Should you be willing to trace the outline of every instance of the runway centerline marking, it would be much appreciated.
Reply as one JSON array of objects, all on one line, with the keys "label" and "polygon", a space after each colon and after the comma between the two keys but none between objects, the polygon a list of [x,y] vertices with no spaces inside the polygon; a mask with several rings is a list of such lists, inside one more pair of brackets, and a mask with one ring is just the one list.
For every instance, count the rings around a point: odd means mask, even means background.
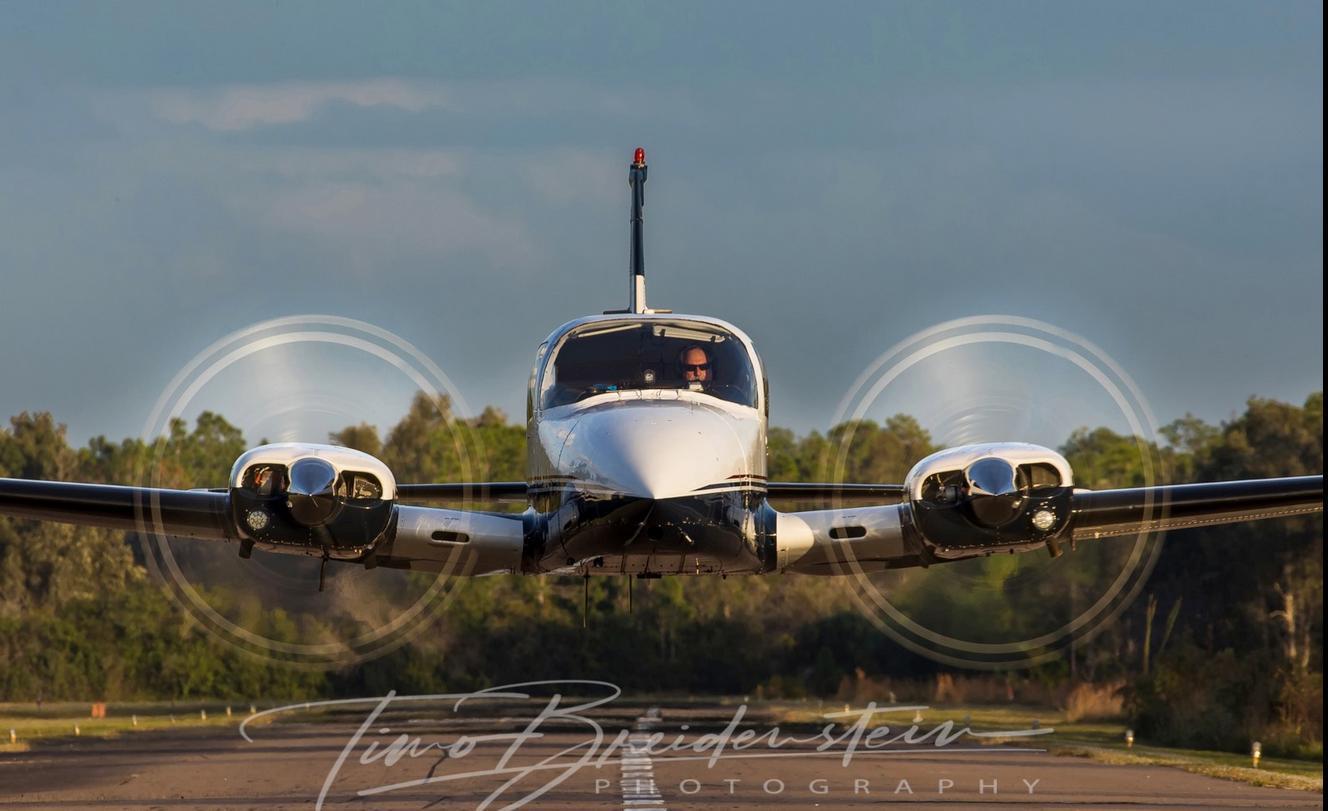
[{"label": "runway centerline marking", "polygon": [[655,779],[652,759],[649,753],[650,737],[648,733],[661,718],[659,708],[650,708],[645,715],[638,717],[633,725],[633,730],[620,757],[620,787],[623,811],[667,811],[663,796]]}]

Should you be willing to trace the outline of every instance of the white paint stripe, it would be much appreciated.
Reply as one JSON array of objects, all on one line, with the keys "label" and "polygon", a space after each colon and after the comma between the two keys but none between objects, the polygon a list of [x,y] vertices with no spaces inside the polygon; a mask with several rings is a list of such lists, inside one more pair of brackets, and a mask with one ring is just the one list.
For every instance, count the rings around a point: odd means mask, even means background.
[{"label": "white paint stripe", "polygon": [[660,715],[658,708],[651,708],[646,715],[637,718],[633,729],[620,756],[620,787],[623,811],[639,811],[644,808],[653,811],[668,811],[653,775],[653,763],[649,751],[651,737],[648,732],[654,722],[659,721]]}]

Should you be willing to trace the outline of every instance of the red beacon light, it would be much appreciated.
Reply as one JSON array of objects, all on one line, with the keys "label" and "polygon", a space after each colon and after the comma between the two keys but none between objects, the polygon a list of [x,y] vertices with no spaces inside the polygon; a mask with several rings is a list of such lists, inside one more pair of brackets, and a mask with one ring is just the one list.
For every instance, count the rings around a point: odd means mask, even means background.
[{"label": "red beacon light", "polygon": [[634,166],[643,166],[645,163],[645,149],[639,146],[635,151],[634,158]]}]

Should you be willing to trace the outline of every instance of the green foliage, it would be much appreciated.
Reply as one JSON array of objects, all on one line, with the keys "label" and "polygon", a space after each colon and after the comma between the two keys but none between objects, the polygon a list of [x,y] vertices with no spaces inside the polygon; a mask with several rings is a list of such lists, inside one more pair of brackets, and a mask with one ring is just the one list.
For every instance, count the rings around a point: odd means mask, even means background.
[{"label": "green foliage", "polygon": [[49,413],[34,414],[25,412],[11,419],[11,429],[0,443],[0,468],[6,476],[30,479],[62,479],[74,471],[75,456],[66,443],[64,426],[56,424]]},{"label": "green foliage", "polygon": [[806,450],[820,451],[819,479],[854,482],[900,482],[918,460],[939,449],[932,444],[930,436],[912,416],[897,415],[888,419],[884,427],[870,420],[843,423],[831,429],[822,448],[811,436]]},{"label": "green foliage", "polygon": [[41,611],[0,618],[0,655],[7,664],[0,672],[0,694],[5,700],[104,699],[225,697],[250,698],[255,696],[296,697],[319,692],[325,679],[320,675],[271,665],[235,652],[189,623],[157,588],[140,579],[124,587],[95,596],[66,601],[59,612]]},{"label": "green foliage", "polygon": [[[197,628],[147,576],[123,533],[0,518],[0,700],[37,698],[283,697],[458,690],[532,679],[595,678],[636,690],[830,697],[849,679],[925,679],[945,670],[902,649],[862,616],[843,583],[827,578],[673,578],[635,583],[628,614],[628,582],[614,577],[591,579],[589,627],[582,627],[583,582],[575,578],[490,577],[460,582],[434,625],[409,644],[373,661],[325,674],[287,668],[244,656]],[[1152,630],[1142,600],[1115,625],[1076,646],[1071,660],[1041,667],[1031,676],[1046,681],[1127,679],[1130,713],[1142,739],[1191,746],[1247,747],[1253,735],[1278,752],[1313,751],[1322,739],[1322,520],[1313,518],[1173,533],[1145,590],[1158,601]],[[1077,430],[1062,447],[1083,487],[1142,485],[1145,458],[1154,464],[1154,479],[1183,481],[1315,473],[1322,470],[1322,396],[1316,393],[1302,406],[1252,398],[1244,413],[1217,427],[1188,415],[1164,428],[1161,447],[1102,428]],[[1095,599],[1094,587],[1119,566],[1123,547],[1103,541],[1054,561],[1032,554],[894,573],[886,583],[893,602],[923,623],[961,627],[974,640],[1055,626]],[[178,420],[156,441],[95,439],[74,450],[50,415],[24,413],[0,434],[0,475],[179,487],[218,486],[246,444],[239,430],[214,413],[201,414],[193,428]],[[492,408],[469,420],[456,417],[449,401],[417,396],[406,416],[385,433],[364,423],[331,434],[331,440],[381,457],[402,481],[517,480],[524,478],[525,430]],[[912,417],[896,416],[881,424],[866,420],[803,436],[775,427],[768,434],[769,476],[778,480],[900,481],[914,461],[936,449],[926,431]],[[272,590],[215,586],[205,596],[221,613],[276,640],[303,641],[329,630],[328,619],[305,603],[278,610],[265,600]],[[428,585],[426,576],[373,573],[379,580],[413,590]],[[1152,634],[1150,673],[1142,675],[1142,640]]]},{"label": "green foliage", "polygon": [[330,435],[330,440],[337,444],[375,456],[381,456],[382,442],[375,427],[366,423],[360,423],[359,425],[351,426]]},{"label": "green foliage", "polygon": [[1166,480],[1159,475],[1155,463],[1159,457],[1156,447],[1135,437],[1120,435],[1107,428],[1088,429],[1080,428],[1075,431],[1060,450],[1073,467],[1076,486],[1092,489],[1141,486],[1147,483],[1144,462],[1154,463],[1154,483],[1161,483]]},{"label": "green foliage", "polygon": [[[1148,586],[1162,604],[1183,602],[1184,608],[1167,619],[1167,630],[1185,641],[1159,650],[1151,674],[1134,679],[1131,706],[1137,727],[1156,731],[1160,741],[1190,746],[1215,746],[1244,752],[1252,739],[1262,739],[1271,751],[1296,752],[1322,742],[1322,623],[1323,609],[1322,516],[1308,518],[1233,525],[1171,533]],[[1219,428],[1204,426],[1191,418],[1172,425],[1171,441],[1185,450],[1182,460],[1198,482],[1322,472],[1322,395],[1316,392],[1302,407],[1252,397],[1245,412]],[[1137,606],[1127,624],[1139,627],[1142,612]]]},{"label": "green foliage", "polygon": [[[1158,664],[1150,675],[1137,678],[1130,687],[1127,696],[1137,735],[1148,742],[1187,747],[1239,751],[1255,738],[1258,719],[1254,706],[1268,703],[1268,679],[1263,679],[1249,660],[1242,658],[1229,648],[1216,652],[1205,650],[1188,641],[1173,648],[1171,655]],[[1196,673],[1205,673],[1205,678],[1195,679]]]},{"label": "green foliage", "polygon": [[[137,564],[125,533],[14,519],[0,519],[0,662],[0,695],[8,699],[210,697],[305,694],[322,686],[322,676],[272,666],[236,652],[190,624]],[[68,448],[64,429],[47,414],[22,414],[11,420],[11,431],[0,432],[0,465],[6,475],[99,482],[152,483],[168,486],[222,485],[235,458],[246,449],[242,433],[219,416],[205,411],[190,431],[182,420],[173,421],[167,436],[149,445],[137,439],[114,444],[99,436],[77,451]]]},{"label": "green foliage", "polygon": [[435,400],[420,392],[414,399],[408,413],[389,433],[379,456],[390,468],[400,482],[418,482],[524,480],[525,434],[523,427],[508,424],[501,411],[490,408],[472,420],[457,419],[452,413],[450,400],[444,395]]}]

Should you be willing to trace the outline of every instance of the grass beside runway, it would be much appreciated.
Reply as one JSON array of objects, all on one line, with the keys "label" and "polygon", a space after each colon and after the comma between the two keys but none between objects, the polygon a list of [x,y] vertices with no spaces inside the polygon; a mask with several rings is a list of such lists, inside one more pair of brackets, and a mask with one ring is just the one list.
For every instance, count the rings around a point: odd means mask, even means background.
[{"label": "grass beside runway", "polygon": [[[238,726],[249,713],[251,704],[225,701],[199,701],[195,702],[118,702],[106,704],[106,718],[93,718],[91,702],[47,702],[38,707],[34,702],[0,703],[0,752],[27,752],[35,745],[65,739],[87,738],[106,739],[142,731],[208,726]],[[268,704],[257,706],[260,711]]]},{"label": "grass beside runway", "polygon": [[1321,763],[1281,759],[1262,759],[1258,769],[1252,768],[1250,757],[1231,753],[1144,746],[1136,745],[1132,750],[1126,750],[1124,746],[1076,745],[1064,743],[1050,747],[1052,753],[1060,755],[1087,757],[1099,762],[1117,765],[1156,765],[1172,767],[1199,774],[1242,782],[1257,786],[1301,790],[1323,793],[1323,772]]},{"label": "grass beside runway", "polygon": [[[920,728],[923,732],[947,720],[961,727],[966,722],[976,731],[1020,730],[1036,725],[1053,728],[1055,732],[1035,740],[1037,746],[1046,748],[1053,755],[1084,757],[1107,764],[1126,765],[1155,765],[1179,768],[1189,772],[1261,786],[1323,792],[1323,761],[1263,758],[1258,769],[1254,769],[1249,755],[1207,750],[1184,749],[1150,745],[1137,739],[1132,748],[1125,744],[1126,722],[1113,720],[1067,720],[1063,711],[1051,708],[1016,705],[989,706],[975,705],[930,706],[922,714]],[[768,707],[782,721],[793,723],[812,723],[823,720],[823,714],[844,710],[843,703],[825,702],[814,710],[806,704],[782,705],[774,702]],[[879,716],[876,723],[908,728],[914,718],[911,712]]]}]

